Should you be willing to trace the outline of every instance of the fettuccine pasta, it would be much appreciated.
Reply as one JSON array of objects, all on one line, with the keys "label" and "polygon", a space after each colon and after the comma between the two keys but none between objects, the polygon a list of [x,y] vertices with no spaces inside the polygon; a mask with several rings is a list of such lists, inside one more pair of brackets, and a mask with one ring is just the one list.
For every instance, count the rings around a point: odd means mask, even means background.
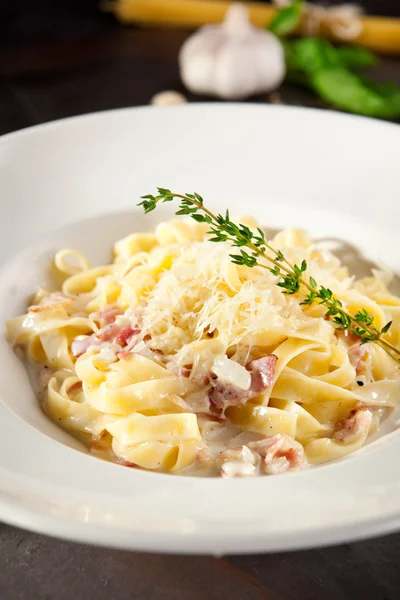
[{"label": "fettuccine pasta", "polygon": [[[39,289],[25,314],[7,322],[8,338],[36,368],[41,401],[47,414],[57,423],[88,444],[91,451],[125,465],[162,472],[230,477],[281,473],[335,460],[359,449],[399,400],[400,382],[396,364],[377,344],[361,344],[358,337],[336,330],[321,305],[303,306],[299,294],[285,295],[277,285],[278,278],[266,269],[234,264],[229,256],[233,249],[228,242],[215,244],[208,240],[206,224],[174,220],[159,225],[153,233],[132,234],[116,243],[111,264],[92,268],[84,255],[67,248],[56,253],[54,264],[61,290]],[[329,287],[350,313],[366,308],[379,329],[392,319],[389,340],[396,345],[400,343],[400,300],[387,290],[387,277],[376,271],[370,278],[356,281],[332,253],[315,245],[303,231],[283,230],[270,242],[294,264],[306,259],[309,274],[321,284]],[[251,220],[246,221],[250,228],[257,225]]]}]

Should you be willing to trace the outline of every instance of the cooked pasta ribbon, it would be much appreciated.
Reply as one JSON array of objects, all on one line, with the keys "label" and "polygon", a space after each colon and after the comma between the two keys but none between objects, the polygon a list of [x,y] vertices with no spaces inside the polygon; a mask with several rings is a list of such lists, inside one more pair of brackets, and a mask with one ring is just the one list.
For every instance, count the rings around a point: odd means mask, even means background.
[{"label": "cooked pasta ribbon", "polygon": [[[231,259],[232,248],[228,242],[214,244],[208,240],[206,224],[175,220],[158,225],[153,233],[134,233],[115,243],[112,264],[93,267],[79,251],[68,249],[58,251],[53,262],[59,292],[40,287],[26,313],[7,322],[8,338],[36,368],[40,395],[45,411],[57,423],[109,458],[132,467],[165,472],[229,477],[286,472],[338,459],[359,449],[399,401],[400,381],[397,366],[380,347],[360,343],[359,338],[337,331],[321,305],[303,306],[300,294],[284,295],[276,284],[278,278],[265,269],[234,264]],[[307,275],[330,288],[351,314],[365,307],[379,329],[390,320],[394,321],[387,338],[394,344],[400,343],[400,300],[388,290],[389,274],[375,270],[369,278],[355,280],[334,254],[314,243],[304,231],[289,229],[278,233],[270,243],[294,262],[307,261]],[[248,227],[258,227],[255,221],[247,218]]]}]

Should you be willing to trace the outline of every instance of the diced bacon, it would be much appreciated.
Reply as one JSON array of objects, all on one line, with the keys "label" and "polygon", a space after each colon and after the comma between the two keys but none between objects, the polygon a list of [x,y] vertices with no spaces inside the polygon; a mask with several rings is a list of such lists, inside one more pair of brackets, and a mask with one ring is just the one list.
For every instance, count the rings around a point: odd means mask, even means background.
[{"label": "diced bacon", "polygon": [[93,345],[99,345],[101,342],[95,338],[94,334],[83,338],[79,337],[79,336],[72,341],[71,346],[72,355],[75,357],[78,357],[82,355]]},{"label": "diced bacon", "polygon": [[230,384],[222,384],[217,381],[216,385],[211,390],[209,394],[209,398],[212,405],[217,409],[225,409],[230,406],[236,406],[244,403],[248,398],[248,393]]},{"label": "diced bacon", "polygon": [[265,474],[270,475],[283,473],[290,469],[293,470],[299,470],[305,466],[302,452],[300,452],[300,445],[289,437],[281,434],[276,434],[248,444],[249,448],[253,451],[258,453],[263,459],[263,466]]},{"label": "diced bacon", "polygon": [[191,374],[193,366],[194,365],[187,365],[185,366],[184,366],[179,369],[179,375],[185,378],[189,378]]},{"label": "diced bacon", "polygon": [[245,445],[228,449],[219,455],[219,461],[221,461],[220,476],[224,478],[233,478],[247,476],[252,476],[256,474],[257,465],[256,464],[256,458],[249,448]]},{"label": "diced bacon", "polygon": [[367,354],[370,348],[370,343],[364,344],[356,343],[349,347],[348,352],[349,359],[351,364],[353,365],[356,370],[356,374],[362,373],[366,366],[367,366],[365,360]]},{"label": "diced bacon", "polygon": [[114,323],[107,325],[98,331],[94,334],[96,338],[103,342],[113,341],[120,331],[120,326]]},{"label": "diced bacon", "polygon": [[[132,353],[133,350],[138,343],[138,336],[140,332],[139,328],[138,330],[134,329],[134,333],[128,339],[126,347],[124,348],[119,352],[118,352],[117,356],[120,360],[125,358],[127,356]],[[143,341],[144,348],[143,346],[143,350],[148,350],[149,353],[151,351],[147,349]]]},{"label": "diced bacon", "polygon": [[105,342],[113,340],[120,331],[120,327],[117,324],[113,323],[108,325],[87,337],[83,338],[78,337],[73,340],[71,346],[71,350],[74,357],[78,357],[85,353],[91,346],[98,346]]},{"label": "diced bacon", "polygon": [[341,421],[336,425],[333,435],[332,434],[333,439],[341,441],[345,444],[352,442],[369,431],[372,420],[372,412],[364,407],[360,407],[352,410],[348,418]]},{"label": "diced bacon", "polygon": [[290,469],[301,469],[304,465],[303,457],[299,451],[293,448],[289,448],[288,450],[280,450],[277,454],[277,458],[283,457],[288,461]]},{"label": "diced bacon", "polygon": [[114,340],[114,342],[122,347],[127,345],[128,340],[134,335],[136,335],[140,333],[140,329],[136,328],[135,329],[131,327],[126,327],[121,330],[116,336]]},{"label": "diced bacon", "polygon": [[284,473],[290,469],[290,464],[285,456],[279,456],[278,453],[270,463],[264,463],[264,473],[267,475],[278,475]]},{"label": "diced bacon", "polygon": [[236,406],[242,404],[255,397],[268,388],[274,381],[275,368],[277,360],[276,356],[272,354],[252,361],[246,365],[246,369],[251,372],[251,384],[249,390],[245,391],[238,388],[230,384],[223,384],[216,380],[216,383],[210,392],[209,397],[210,401],[215,408],[223,410],[230,406]]},{"label": "diced bacon", "polygon": [[[352,333],[348,330],[344,330],[344,331],[337,329],[335,329],[335,335],[337,339],[344,339],[348,345],[359,344],[361,337],[354,333]],[[330,319],[331,321],[331,316]]]},{"label": "diced bacon", "polygon": [[58,291],[58,292],[51,293],[48,297],[44,298],[39,304],[29,306],[28,312],[33,312],[35,313],[47,310],[62,308],[72,303],[74,299],[72,297],[68,296],[62,292]]},{"label": "diced bacon", "polygon": [[272,436],[266,437],[260,440],[248,443],[249,448],[259,453],[267,462],[271,461],[282,447],[284,443],[284,438],[281,434],[277,434]]},{"label": "diced bacon", "polygon": [[257,395],[269,387],[273,383],[277,358],[274,354],[273,354],[251,361],[246,367],[251,373],[251,383],[250,390],[253,395]]},{"label": "diced bacon", "polygon": [[115,322],[117,316],[121,313],[116,307],[108,306],[101,310],[94,312],[89,315],[92,320],[98,321],[102,324],[107,325]]}]

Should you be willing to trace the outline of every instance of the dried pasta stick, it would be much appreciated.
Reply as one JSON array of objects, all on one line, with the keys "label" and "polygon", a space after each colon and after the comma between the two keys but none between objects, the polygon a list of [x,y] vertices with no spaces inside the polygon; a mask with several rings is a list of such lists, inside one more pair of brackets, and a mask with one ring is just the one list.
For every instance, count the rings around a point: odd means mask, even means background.
[{"label": "dried pasta stick", "polygon": [[[228,8],[233,3],[227,0],[118,0],[114,2],[105,2],[101,5],[104,10],[113,12],[118,20],[123,23],[133,23],[143,26],[154,26],[166,28],[194,28],[211,23],[221,22]],[[360,33],[351,40],[345,40],[346,43],[359,45],[377,52],[387,54],[393,54],[400,53],[400,19],[375,16],[360,16],[362,27]],[[252,23],[261,27],[267,26],[277,11],[272,6],[255,2],[245,2]],[[334,41],[345,41],[334,32],[328,21],[322,21],[318,34]],[[295,33],[307,33],[304,23]]]}]

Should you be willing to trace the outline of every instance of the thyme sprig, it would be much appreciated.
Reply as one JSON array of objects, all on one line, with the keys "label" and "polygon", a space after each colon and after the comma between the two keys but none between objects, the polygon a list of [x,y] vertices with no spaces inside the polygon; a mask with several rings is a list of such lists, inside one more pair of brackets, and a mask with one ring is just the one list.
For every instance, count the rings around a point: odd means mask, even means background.
[{"label": "thyme sprig", "polygon": [[325,317],[331,319],[337,329],[358,336],[361,344],[372,342],[384,349],[396,362],[400,362],[400,350],[383,337],[390,330],[391,320],[380,330],[374,324],[374,319],[365,308],[361,309],[354,315],[348,312],[331,290],[318,284],[315,279],[307,274],[307,263],[304,259],[300,266],[291,264],[280,250],[271,246],[266,239],[263,231],[259,227],[255,232],[245,225],[231,221],[228,209],[225,214],[215,214],[204,205],[204,200],[198,193],[188,194],[175,193],[168,189],[157,187],[157,195],[150,194],[143,196],[140,204],[146,214],[154,210],[159,202],[168,202],[178,198],[181,202],[175,215],[187,215],[199,223],[205,223],[209,225],[210,242],[229,242],[238,249],[237,253],[230,255],[233,263],[250,267],[258,266],[266,269],[279,279],[277,284],[286,295],[300,293],[304,298],[300,304],[307,306],[314,304],[322,305],[326,308]]}]

